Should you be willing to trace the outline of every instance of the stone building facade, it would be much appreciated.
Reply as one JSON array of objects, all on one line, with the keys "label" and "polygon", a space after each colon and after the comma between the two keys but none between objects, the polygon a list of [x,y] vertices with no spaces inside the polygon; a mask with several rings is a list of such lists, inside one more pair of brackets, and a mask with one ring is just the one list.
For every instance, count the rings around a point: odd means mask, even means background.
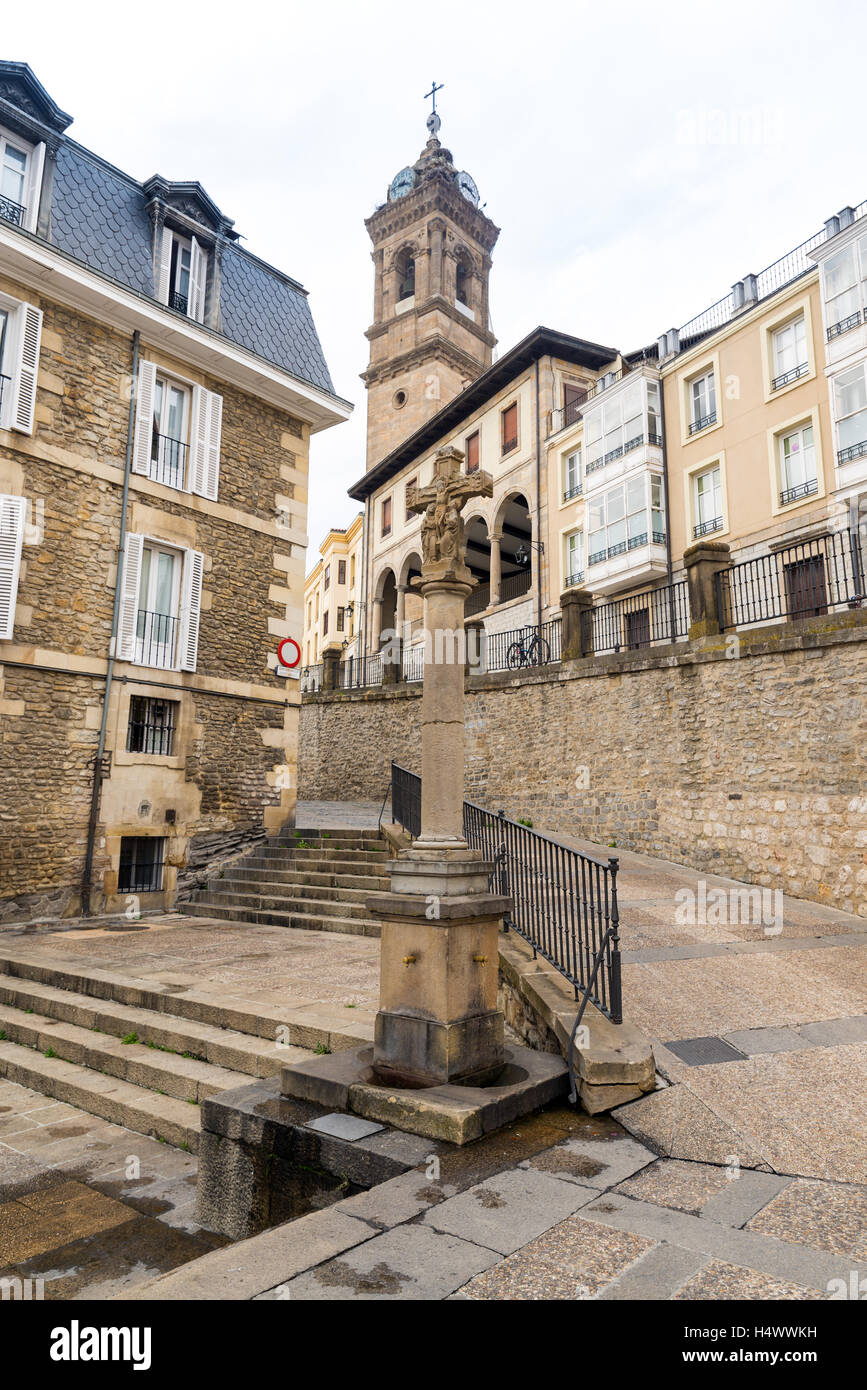
[{"label": "stone building facade", "polygon": [[310,435],[346,418],[351,408],[335,395],[302,286],[240,248],[232,225],[198,184],[138,183],[70,140],[69,122],[24,64],[0,63],[0,132],[20,157],[23,180],[0,197],[0,728],[0,919],[170,905],[180,876],[207,855],[280,830],[294,816],[299,685],[278,666],[277,644],[301,633]]}]

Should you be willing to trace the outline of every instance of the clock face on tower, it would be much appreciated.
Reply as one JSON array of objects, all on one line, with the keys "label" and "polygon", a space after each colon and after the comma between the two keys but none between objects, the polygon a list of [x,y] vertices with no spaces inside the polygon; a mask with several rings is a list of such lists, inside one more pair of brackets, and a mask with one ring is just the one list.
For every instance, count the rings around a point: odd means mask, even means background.
[{"label": "clock face on tower", "polygon": [[393,200],[402,196],[410,192],[415,183],[415,171],[410,167],[404,167],[394,178],[391,183],[389,190],[389,199]]},{"label": "clock face on tower", "polygon": [[477,206],[479,201],[479,193],[476,185],[473,179],[465,170],[456,175],[456,181],[459,189],[463,196],[469,201]]}]

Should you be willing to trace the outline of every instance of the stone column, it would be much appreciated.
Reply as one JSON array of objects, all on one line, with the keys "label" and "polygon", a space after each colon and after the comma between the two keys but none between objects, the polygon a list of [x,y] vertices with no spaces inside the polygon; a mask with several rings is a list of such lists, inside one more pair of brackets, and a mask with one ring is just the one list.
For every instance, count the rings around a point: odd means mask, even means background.
[{"label": "stone column", "polygon": [[732,564],[729,544],[723,542],[702,540],[686,549],[683,556],[688,585],[690,612],[689,640],[693,640],[720,633],[721,627],[717,604],[716,574],[729,568]]},{"label": "stone column", "polygon": [[492,606],[500,603],[501,569],[501,548],[502,534],[495,533],[490,535],[490,602]]},{"label": "stone column", "polygon": [[593,653],[593,641],[589,621],[585,623],[584,614],[589,614],[593,604],[593,595],[588,590],[578,587],[566,589],[560,598],[562,620],[561,639],[562,660],[573,660]]},{"label": "stone column", "polygon": [[406,635],[404,630],[405,626],[405,598],[408,586],[399,584],[397,588],[396,617],[395,624],[399,639],[403,642]]},{"label": "stone column", "polygon": [[504,1019],[497,1007],[498,934],[508,899],[487,892],[491,866],[469,849],[463,836],[464,740],[464,606],[473,586],[465,555],[460,509],[471,495],[492,495],[492,481],[488,474],[463,475],[461,451],[449,448],[438,451],[433,484],[417,491],[410,509],[424,512],[422,574],[415,583],[424,598],[424,624],[427,635],[422,703],[421,834],[392,864],[392,892],[370,897],[370,909],[382,923],[380,1007],[376,1017],[373,1067],[382,1080],[434,1085],[458,1081],[481,1084],[496,1078],[504,1062]]},{"label": "stone column", "polygon": [[372,625],[372,651],[375,653],[379,648],[382,629],[382,616],[383,598],[373,598]]},{"label": "stone column", "polygon": [[340,660],[342,652],[340,646],[330,645],[324,648],[322,653],[323,675],[323,682],[322,687],[324,691],[333,691],[340,688],[339,675]]}]

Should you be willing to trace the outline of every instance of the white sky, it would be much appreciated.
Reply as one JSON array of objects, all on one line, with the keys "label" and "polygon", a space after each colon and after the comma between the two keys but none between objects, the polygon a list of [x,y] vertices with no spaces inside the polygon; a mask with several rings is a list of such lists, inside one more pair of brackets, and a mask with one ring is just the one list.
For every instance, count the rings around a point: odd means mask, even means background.
[{"label": "white sky", "polygon": [[438,98],[443,142],[476,180],[487,212],[502,229],[491,276],[492,318],[503,352],[538,324],[632,350],[709,306],[746,273],[759,270],[816,231],[831,213],[867,198],[862,71],[867,53],[867,8],[857,0],[733,0],[712,8],[695,0],[524,3],[441,0],[423,5],[386,0],[183,4],[152,0],[146,5],[43,2],[32,6],[4,6],[0,57],[27,62],[59,105],[75,116],[70,135],[141,180],[156,171],[172,179],[198,179],[256,252],[305,284],[337,392],[356,403],[354,418],[313,440],[309,565],[329,525],[345,525],[357,510],[344,491],[364,470],[364,370],[372,305],[372,265],[363,220],[382,199],[393,173],[417,158],[426,139],[424,95],[434,77],[446,86]]}]

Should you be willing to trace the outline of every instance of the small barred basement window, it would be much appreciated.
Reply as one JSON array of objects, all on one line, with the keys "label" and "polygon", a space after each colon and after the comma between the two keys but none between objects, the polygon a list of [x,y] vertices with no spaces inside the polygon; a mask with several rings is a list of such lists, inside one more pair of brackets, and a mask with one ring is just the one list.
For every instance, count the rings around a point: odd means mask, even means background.
[{"label": "small barred basement window", "polygon": [[118,883],[118,893],[142,893],[162,891],[166,840],[162,838],[149,837],[122,837]]}]

